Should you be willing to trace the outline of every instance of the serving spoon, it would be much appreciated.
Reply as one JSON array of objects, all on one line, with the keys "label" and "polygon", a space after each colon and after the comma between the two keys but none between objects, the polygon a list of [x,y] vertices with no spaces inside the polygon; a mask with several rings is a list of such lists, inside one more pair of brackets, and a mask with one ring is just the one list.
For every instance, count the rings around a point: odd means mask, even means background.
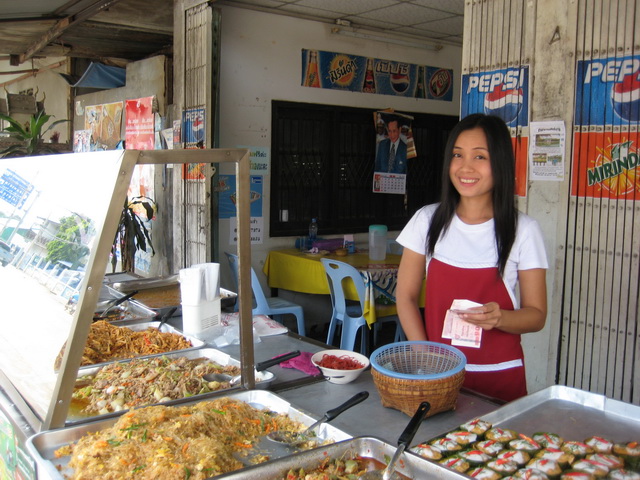
[{"label": "serving spoon", "polygon": [[[281,363],[285,361],[299,356],[301,352],[297,350],[259,363],[255,365],[255,370],[259,372],[264,370],[270,367]],[[229,382],[230,386],[233,386],[241,380],[241,375],[232,376],[232,375],[221,373],[212,373],[203,375],[203,379],[208,382],[216,381],[219,382]]]}]

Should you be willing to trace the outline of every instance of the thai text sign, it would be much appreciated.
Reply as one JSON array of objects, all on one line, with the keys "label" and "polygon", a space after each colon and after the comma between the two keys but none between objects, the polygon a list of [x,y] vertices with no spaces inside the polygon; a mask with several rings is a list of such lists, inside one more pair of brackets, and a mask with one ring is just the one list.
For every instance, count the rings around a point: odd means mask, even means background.
[{"label": "thai text sign", "polygon": [[0,198],[15,207],[22,208],[25,202],[34,188],[34,186],[14,172],[7,169],[0,177]]}]

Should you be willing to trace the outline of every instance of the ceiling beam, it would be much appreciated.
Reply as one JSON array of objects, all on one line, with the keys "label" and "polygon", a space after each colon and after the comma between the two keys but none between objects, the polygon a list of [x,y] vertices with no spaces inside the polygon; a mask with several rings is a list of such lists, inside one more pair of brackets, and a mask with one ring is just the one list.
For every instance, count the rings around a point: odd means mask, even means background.
[{"label": "ceiling beam", "polygon": [[35,55],[52,41],[59,37],[72,25],[83,21],[108,8],[119,2],[121,0],[100,0],[77,13],[60,20],[47,32],[35,42],[27,48],[25,52],[19,55],[12,55],[10,63],[13,66],[18,66]]}]

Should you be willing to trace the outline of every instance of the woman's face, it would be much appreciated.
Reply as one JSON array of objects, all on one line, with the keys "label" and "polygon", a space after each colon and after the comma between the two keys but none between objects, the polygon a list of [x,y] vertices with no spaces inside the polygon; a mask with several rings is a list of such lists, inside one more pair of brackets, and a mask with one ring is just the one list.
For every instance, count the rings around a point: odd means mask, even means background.
[{"label": "woman's face", "polygon": [[485,132],[479,127],[461,132],[455,142],[449,172],[450,179],[461,197],[472,198],[490,197],[494,186],[489,153]]}]

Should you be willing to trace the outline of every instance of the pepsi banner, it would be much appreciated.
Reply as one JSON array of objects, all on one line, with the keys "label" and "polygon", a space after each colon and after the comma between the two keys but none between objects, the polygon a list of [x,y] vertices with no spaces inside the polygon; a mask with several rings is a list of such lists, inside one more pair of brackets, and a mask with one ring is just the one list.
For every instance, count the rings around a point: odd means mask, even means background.
[{"label": "pepsi banner", "polygon": [[182,120],[182,140],[185,149],[204,148],[205,136],[205,108],[194,108],[183,111]]},{"label": "pepsi banner", "polygon": [[484,113],[488,115],[495,115],[503,119],[509,127],[523,127],[528,126],[529,112],[529,66],[519,66],[519,67],[489,71],[463,75],[462,80],[461,113],[461,119],[473,113]]},{"label": "pepsi banner", "polygon": [[575,109],[575,125],[621,125],[636,124],[640,119],[640,57],[635,56],[579,61],[577,67],[577,85]]},{"label": "pepsi banner", "polygon": [[640,200],[640,180],[639,176],[640,156],[639,146],[640,136],[638,129],[640,118],[640,55],[579,61],[577,65],[576,85],[575,122],[580,127],[574,134],[573,160],[571,193],[575,196],[619,200]]},{"label": "pepsi banner", "polygon": [[340,53],[315,50],[302,49],[302,85],[309,87],[340,90],[435,100],[453,101],[453,70],[436,67]]}]

